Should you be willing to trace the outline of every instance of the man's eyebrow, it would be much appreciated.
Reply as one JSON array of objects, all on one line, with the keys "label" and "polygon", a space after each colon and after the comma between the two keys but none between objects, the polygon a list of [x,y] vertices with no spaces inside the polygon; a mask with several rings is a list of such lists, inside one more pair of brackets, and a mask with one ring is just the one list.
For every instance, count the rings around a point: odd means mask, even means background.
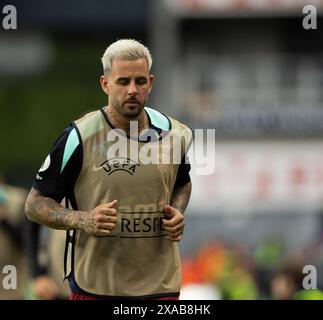
[{"label": "man's eyebrow", "polygon": [[134,78],[136,79],[147,79],[147,77],[145,76],[140,76],[138,77]]},{"label": "man's eyebrow", "polygon": [[[116,78],[115,82],[116,81],[128,81],[132,78],[128,77],[123,76]],[[145,80],[149,79],[145,76],[139,76],[134,78],[136,79],[134,80]]]}]

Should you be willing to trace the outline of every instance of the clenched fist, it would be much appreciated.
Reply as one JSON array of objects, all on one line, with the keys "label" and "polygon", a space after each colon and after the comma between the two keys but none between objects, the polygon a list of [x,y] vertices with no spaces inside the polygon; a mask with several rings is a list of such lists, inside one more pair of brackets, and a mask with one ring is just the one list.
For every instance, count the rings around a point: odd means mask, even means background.
[{"label": "clenched fist", "polygon": [[179,242],[182,238],[185,224],[184,223],[184,217],[182,213],[177,209],[169,205],[164,206],[164,211],[166,219],[162,220],[166,230],[168,239],[175,242]]},{"label": "clenched fist", "polygon": [[80,229],[91,235],[96,236],[105,236],[109,235],[116,226],[117,218],[117,205],[119,201],[115,200],[109,203],[100,205],[89,211],[83,212],[80,218],[78,225],[79,229]]}]

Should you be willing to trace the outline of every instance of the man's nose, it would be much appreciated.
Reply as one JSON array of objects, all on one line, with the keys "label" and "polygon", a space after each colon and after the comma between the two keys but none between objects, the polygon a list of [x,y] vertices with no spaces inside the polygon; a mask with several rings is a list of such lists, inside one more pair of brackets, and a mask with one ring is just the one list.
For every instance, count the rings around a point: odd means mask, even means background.
[{"label": "man's nose", "polygon": [[134,81],[131,81],[128,88],[128,95],[136,95],[138,92],[136,84]]}]

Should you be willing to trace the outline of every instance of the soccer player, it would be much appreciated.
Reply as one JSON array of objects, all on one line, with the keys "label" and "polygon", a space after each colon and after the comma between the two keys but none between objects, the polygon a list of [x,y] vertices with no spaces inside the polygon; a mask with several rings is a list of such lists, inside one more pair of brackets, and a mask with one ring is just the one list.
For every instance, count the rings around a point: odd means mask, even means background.
[{"label": "soccer player", "polygon": [[[104,73],[100,79],[102,89],[108,96],[108,105],[100,109],[90,113],[75,121],[58,138],[36,176],[36,179],[27,199],[25,207],[27,216],[30,220],[56,229],[71,230],[71,235],[67,236],[67,247],[72,246],[68,277],[71,290],[70,299],[108,299],[112,298],[155,299],[178,299],[180,293],[181,271],[178,244],[182,237],[184,229],[184,215],[191,193],[190,168],[186,154],[193,135],[188,127],[176,120],[166,116],[154,109],[146,107],[147,100],[153,85],[154,77],[150,72],[152,60],[149,50],[137,40],[125,39],[112,43],[106,50],[102,58]],[[64,197],[72,208],[63,207],[60,203]]]}]

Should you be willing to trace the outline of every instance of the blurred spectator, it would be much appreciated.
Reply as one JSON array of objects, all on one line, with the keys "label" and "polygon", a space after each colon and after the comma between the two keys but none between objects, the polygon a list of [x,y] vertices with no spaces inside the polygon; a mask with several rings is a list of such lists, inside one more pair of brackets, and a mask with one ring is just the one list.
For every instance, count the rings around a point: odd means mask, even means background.
[{"label": "blurred spectator", "polygon": [[226,253],[226,262],[221,276],[219,280],[219,287],[221,288],[223,299],[230,300],[253,300],[257,299],[259,294],[257,284],[251,268],[252,264],[249,257],[240,252],[235,248],[229,248]]},{"label": "blurred spectator", "polygon": [[250,259],[235,246],[225,247],[217,243],[201,247],[197,254],[197,257],[193,260],[186,260],[183,264],[183,292],[180,299],[204,299],[213,299],[236,300],[240,300],[257,299],[258,295],[258,290],[252,270],[252,263]]},{"label": "blurred spectator", "polygon": [[66,231],[62,230],[58,230],[50,229],[35,223],[26,220],[26,246],[30,279],[28,290],[26,294],[26,299],[39,300],[68,300],[69,288],[67,281],[63,281],[64,252]]},{"label": "blurred spectator", "polygon": [[271,283],[271,289],[272,299],[277,300],[289,300],[294,299],[294,295],[300,290],[302,289],[302,283],[303,277],[302,270],[300,266],[293,264],[290,263],[283,265],[277,270],[273,276]]},{"label": "blurred spectator", "polygon": [[24,219],[23,209],[25,200],[28,192],[24,189],[9,185],[5,183],[5,179],[1,176],[0,183],[0,270],[2,270],[5,266],[10,265],[14,266],[17,271],[17,289],[11,289],[7,290],[0,285],[0,299],[22,299],[26,283],[26,273],[24,253],[22,246],[22,227]]},{"label": "blurred spectator", "polygon": [[262,299],[269,299],[271,296],[271,279],[273,270],[277,267],[284,253],[284,241],[276,236],[276,237],[272,236],[267,238],[263,241],[258,243],[253,253],[253,258],[255,262],[256,266],[256,280],[258,285],[260,297]]},{"label": "blurred spectator", "polygon": [[303,272],[303,263],[300,261],[294,261],[297,259],[289,259],[290,261],[286,263],[283,263],[274,275],[271,282],[271,286],[272,298],[276,300],[323,300],[323,292],[318,289],[303,289],[303,282],[305,276],[306,276]]}]

